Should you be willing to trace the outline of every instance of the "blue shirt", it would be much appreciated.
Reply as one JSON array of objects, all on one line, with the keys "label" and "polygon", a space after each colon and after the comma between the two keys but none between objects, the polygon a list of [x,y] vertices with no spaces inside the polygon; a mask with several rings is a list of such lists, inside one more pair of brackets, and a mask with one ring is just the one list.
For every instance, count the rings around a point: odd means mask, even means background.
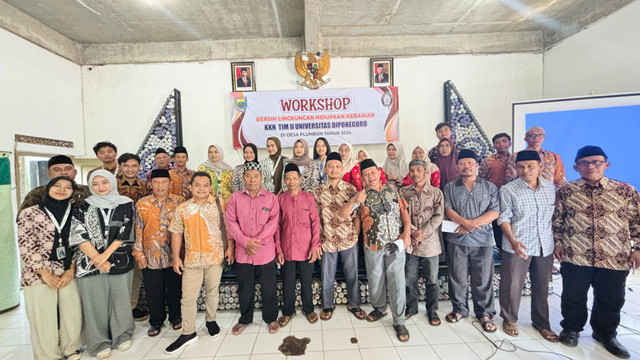
[{"label": "blue shirt", "polygon": [[[553,254],[554,244],[552,230],[552,218],[555,206],[555,192],[553,182],[539,177],[539,186],[535,190],[523,180],[519,178],[503,186],[500,190],[500,204],[501,212],[497,224],[510,223],[514,238],[526,247],[524,252],[530,256],[547,256]],[[503,235],[502,249],[510,253],[514,253],[509,240]]]}]

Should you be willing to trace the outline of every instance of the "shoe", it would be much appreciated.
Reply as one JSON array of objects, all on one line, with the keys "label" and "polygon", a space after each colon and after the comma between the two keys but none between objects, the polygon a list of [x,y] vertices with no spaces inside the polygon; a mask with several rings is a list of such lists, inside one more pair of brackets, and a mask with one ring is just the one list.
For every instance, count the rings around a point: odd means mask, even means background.
[{"label": "shoe", "polygon": [[132,341],[131,340],[127,340],[118,345],[117,350],[121,351],[125,351],[130,349],[132,345]]},{"label": "shoe", "polygon": [[564,344],[571,347],[576,347],[578,344],[579,332],[572,331],[563,329],[560,334],[559,337],[559,341]]},{"label": "shoe", "polygon": [[147,311],[141,310],[137,308],[136,308],[132,310],[132,315],[135,321],[144,321],[148,319],[149,317],[149,312]]},{"label": "shoe", "polygon": [[605,348],[609,352],[615,356],[621,358],[626,359],[630,358],[630,354],[622,344],[620,344],[616,338],[604,339],[594,333],[592,335],[593,339],[601,343]]},{"label": "shoe", "polygon": [[214,338],[220,335],[220,329],[216,321],[209,321],[211,322],[206,322],[206,325],[209,335]]},{"label": "shoe", "polygon": [[165,353],[172,354],[177,352],[185,348],[185,347],[198,341],[198,337],[196,332],[188,335],[180,335],[178,339],[175,341],[165,349]]},{"label": "shoe", "polygon": [[80,360],[82,356],[81,352],[79,351],[76,352],[66,356],[65,357],[66,360]]},{"label": "shoe", "polygon": [[112,349],[110,348],[106,348],[96,354],[96,359],[101,360],[109,358],[112,354]]}]

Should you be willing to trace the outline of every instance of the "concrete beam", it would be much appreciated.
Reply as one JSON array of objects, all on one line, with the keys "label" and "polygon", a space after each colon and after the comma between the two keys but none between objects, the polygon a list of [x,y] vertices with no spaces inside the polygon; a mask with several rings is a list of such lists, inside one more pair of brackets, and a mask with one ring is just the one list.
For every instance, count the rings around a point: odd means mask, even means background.
[{"label": "concrete beam", "polygon": [[305,52],[311,52],[322,51],[323,47],[323,44],[321,28],[321,0],[305,0],[304,3],[305,18],[304,29]]},{"label": "concrete beam", "polygon": [[302,46],[302,38],[262,38],[258,39],[228,40],[217,40],[174,42],[130,44],[91,44],[82,46],[81,65],[144,63],[169,62],[175,62],[242,59],[292,57]]},{"label": "concrete beam", "polygon": [[78,63],[80,58],[80,45],[72,40],[64,36],[35,19],[3,1],[0,1],[0,27],[37,45],[49,51],[73,62]]},{"label": "concrete beam", "polygon": [[541,30],[531,32],[503,33],[469,34],[421,35],[341,37],[336,36],[324,38],[325,47],[333,54],[344,57],[371,56],[380,56],[384,55],[397,56],[431,55],[446,54],[484,54],[522,52],[534,52],[543,50],[543,34]]}]

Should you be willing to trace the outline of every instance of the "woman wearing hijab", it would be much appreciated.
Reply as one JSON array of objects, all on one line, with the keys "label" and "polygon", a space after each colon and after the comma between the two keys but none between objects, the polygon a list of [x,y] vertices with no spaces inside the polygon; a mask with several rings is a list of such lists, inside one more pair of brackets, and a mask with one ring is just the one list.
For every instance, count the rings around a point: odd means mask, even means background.
[{"label": "woman wearing hijab", "polygon": [[351,171],[358,162],[356,158],[356,154],[354,153],[353,146],[349,143],[345,143],[347,142],[341,144],[338,151],[341,157],[343,164],[342,176]]},{"label": "woman wearing hijab", "polygon": [[319,184],[322,184],[327,181],[328,178],[326,173],[324,171],[324,167],[326,163],[326,156],[331,152],[331,148],[327,140],[323,137],[319,137],[314,144],[314,148],[313,159],[318,163],[319,167]]},{"label": "woman wearing hijab", "polygon": [[[354,167],[348,172],[343,176],[343,180],[355,186],[358,192],[363,189],[363,182],[361,174],[361,170],[360,165],[363,160],[370,158],[369,153],[363,149],[359,149],[357,157],[358,161]],[[387,184],[387,178],[385,173],[383,169],[379,167],[381,175],[380,178],[382,184]]]},{"label": "woman wearing hijab", "polygon": [[105,359],[111,356],[113,350],[126,351],[131,347],[134,325],[130,304],[134,261],[131,247],[135,239],[133,228],[135,212],[132,200],[128,197],[119,195],[117,189],[117,181],[114,175],[108,171],[100,169],[92,173],[89,179],[90,190],[92,195],[78,205],[72,219],[69,245],[80,250],[76,252],[76,276],[83,309],[85,334],[88,353],[98,359]]},{"label": "woman wearing hijab", "polygon": [[[308,143],[305,139],[299,138],[294,144],[293,153],[293,157],[290,162],[298,166],[300,174],[300,189],[304,191],[310,192],[319,185],[319,167],[318,163],[309,157],[309,150]],[[287,186],[283,181],[282,188],[282,192],[287,191]]]},{"label": "woman wearing hijab", "polygon": [[284,168],[289,161],[289,159],[281,155],[282,150],[280,140],[276,137],[271,137],[266,140],[266,145],[269,156],[261,161],[260,160],[263,176],[263,187],[272,193],[279,194],[282,189],[282,180]]},{"label": "woman wearing hijab", "polygon": [[232,188],[233,168],[224,162],[224,153],[221,146],[215,144],[208,147],[208,159],[198,167],[198,171],[203,171],[209,174],[211,181],[211,194],[220,198],[224,207],[232,192]]},{"label": "woman wearing hijab", "polygon": [[[424,160],[427,164],[427,171],[429,172],[430,184],[434,187],[440,188],[440,171],[437,165],[433,164],[430,160],[427,151],[425,151],[426,147],[416,146],[412,152],[411,159],[419,159]],[[402,186],[404,187],[413,184],[413,182],[409,174],[403,179]]]},{"label": "woman wearing hijab", "polygon": [[82,308],[77,283],[74,278],[75,266],[72,262],[73,253],[69,247],[69,236],[72,214],[74,207],[69,201],[77,185],[68,177],[59,176],[53,179],[47,185],[45,199],[37,205],[26,208],[18,215],[18,241],[22,264],[21,285],[24,293],[26,313],[30,328],[30,337],[35,359],[79,359],[82,346]]},{"label": "woman wearing hijab", "polygon": [[[236,166],[233,171],[232,180],[232,192],[236,192],[245,188],[243,177],[244,167],[244,163],[243,163]],[[252,143],[244,144],[243,151],[243,157],[246,162],[254,162],[258,163],[258,154],[256,145]]]},{"label": "woman wearing hijab", "polygon": [[458,152],[453,141],[447,138],[443,138],[438,145],[436,157],[436,164],[440,170],[440,189],[443,190],[445,185],[449,182],[458,178],[457,161]]},{"label": "woman wearing hijab", "polygon": [[389,183],[397,187],[402,187],[402,180],[406,177],[409,172],[409,168],[405,158],[405,156],[402,144],[398,141],[393,141],[387,145],[387,158],[382,168],[385,172]]}]

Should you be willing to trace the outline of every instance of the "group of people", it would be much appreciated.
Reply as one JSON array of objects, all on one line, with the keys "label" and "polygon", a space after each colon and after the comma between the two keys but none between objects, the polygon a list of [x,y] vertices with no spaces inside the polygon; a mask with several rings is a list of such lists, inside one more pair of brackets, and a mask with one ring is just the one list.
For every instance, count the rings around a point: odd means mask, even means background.
[{"label": "group of people", "polygon": [[[295,141],[292,158],[284,157],[279,139],[272,137],[265,142],[269,156],[259,161],[256,144],[246,144],[243,149],[244,163],[233,168],[224,162],[223,148],[211,144],[207,160],[194,171],[187,168],[187,148],[177,146],[171,154],[160,148],[156,151],[156,168],[140,178],[140,157],[126,152],[118,157],[116,145],[101,141],[93,149],[103,165],[89,172],[88,186],[75,184],[76,170],[70,157],[59,155],[48,160],[50,182],[29,192],[18,214],[19,244],[22,261],[22,280],[34,354],[37,359],[79,359],[84,345],[90,355],[102,359],[130,348],[135,322],[149,316],[148,336],[157,336],[167,320],[181,335],[165,349],[171,355],[198,341],[195,323],[198,297],[204,283],[206,308],[205,323],[208,334],[215,337],[221,332],[216,320],[220,281],[225,263],[233,266],[238,283],[240,318],[230,331],[237,336],[253,322],[256,274],[262,288],[262,318],[271,334],[286,326],[296,314],[296,277],[301,283],[302,316],[311,323],[330,320],[335,309],[334,281],[339,259],[347,286],[348,309],[357,319],[375,322],[391,313],[397,339],[404,343],[411,337],[404,321],[418,314],[418,277],[426,279],[426,315],[430,324],[438,327],[439,265],[446,261],[452,310],[444,319],[451,324],[469,316],[468,294],[471,290],[474,314],[486,332],[496,332],[493,281],[495,243],[501,250],[499,301],[505,334],[518,337],[518,314],[522,289],[529,273],[532,289],[531,320],[543,338],[575,347],[587,318],[587,291],[593,286],[594,298],[591,320],[594,338],[616,357],[630,357],[616,337],[629,269],[640,266],[640,248],[632,243],[640,238],[640,196],[632,186],[603,176],[609,165],[604,150],[593,145],[578,149],[574,166],[582,178],[567,183],[560,156],[542,148],[545,132],[536,126],[526,132],[527,149],[510,155],[511,137],[504,132],[493,137],[496,154],[481,161],[472,150],[462,148],[453,141],[450,125],[443,123],[435,127],[439,143],[432,149],[416,145],[408,162],[400,142],[388,143],[386,160],[380,168],[363,149],[356,153],[352,145],[344,142],[334,153],[325,138],[316,139],[312,154],[305,139]],[[561,262],[563,331],[558,335],[551,330],[547,298],[554,256]],[[359,248],[363,249],[372,312],[367,314],[361,307],[358,274]],[[314,312],[311,284],[316,260],[322,268],[322,311]],[[137,303],[142,280],[145,285],[149,314],[140,313]],[[277,264],[283,284],[283,307],[279,316],[276,288]],[[444,219],[454,223],[455,231],[442,233]]]}]

